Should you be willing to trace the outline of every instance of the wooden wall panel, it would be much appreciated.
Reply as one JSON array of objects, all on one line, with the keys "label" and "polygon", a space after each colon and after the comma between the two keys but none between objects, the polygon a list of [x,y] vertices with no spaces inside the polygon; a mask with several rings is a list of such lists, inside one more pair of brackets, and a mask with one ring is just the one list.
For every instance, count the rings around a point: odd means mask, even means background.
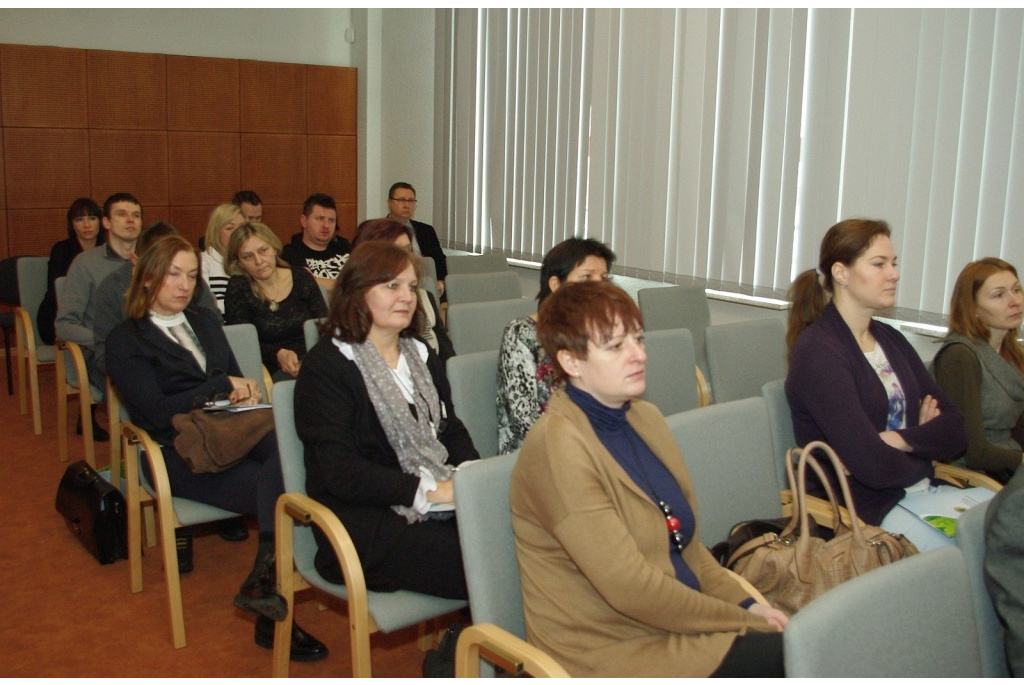
[{"label": "wooden wall panel", "polygon": [[240,155],[238,134],[203,132],[168,132],[168,165],[170,206],[209,205],[209,209],[230,199],[240,186]]},{"label": "wooden wall panel", "polygon": [[10,255],[31,255],[48,256],[54,243],[68,237],[66,216],[67,208],[78,195],[70,195],[62,208],[50,208],[23,210],[12,209],[7,211],[9,234]]},{"label": "wooden wall panel", "polygon": [[0,92],[2,96],[3,121],[5,126],[32,127],[84,128],[87,124],[86,50],[64,48],[12,45],[1,45],[0,50]]},{"label": "wooden wall panel", "polygon": [[5,155],[4,136],[4,130],[0,127],[0,209],[6,208],[6,195],[5,166],[4,159]]},{"label": "wooden wall panel", "polygon": [[172,130],[211,131],[234,132],[240,129],[239,65],[238,60],[167,55],[167,128]]},{"label": "wooden wall panel", "polygon": [[88,130],[84,129],[54,129],[4,128],[4,143],[7,207],[11,209],[50,207],[63,207],[65,211],[70,201],[77,197],[90,195]]},{"label": "wooden wall panel", "polygon": [[293,235],[301,230],[299,219],[302,212],[302,203],[305,199],[305,195],[298,203],[290,204],[273,205],[263,204],[263,223],[270,227],[281,240],[283,245],[287,245]]},{"label": "wooden wall panel", "polygon": [[90,130],[90,143],[93,198],[101,205],[108,196],[116,192],[129,192],[139,199],[145,209],[151,206],[168,204],[169,200],[167,131],[156,131]]},{"label": "wooden wall panel", "polygon": [[210,215],[216,205],[208,206],[172,206],[168,208],[167,220],[185,237],[194,244],[198,245],[199,239],[205,235],[206,226]]},{"label": "wooden wall panel", "polygon": [[307,69],[307,129],[309,134],[357,135],[357,69],[353,68],[330,67],[309,65]]},{"label": "wooden wall panel", "polygon": [[333,196],[337,203],[355,203],[357,199],[357,163],[358,159],[357,140],[355,136],[314,136],[309,136],[308,185],[310,192],[324,192]]},{"label": "wooden wall panel", "polygon": [[241,108],[241,130],[249,132],[306,134],[306,69],[305,65],[241,60],[240,65],[240,77],[239,84]]},{"label": "wooden wall panel", "polygon": [[304,200],[308,196],[307,187],[307,135],[257,134],[243,133],[241,137],[241,187],[258,189],[258,193],[265,204],[277,204]]},{"label": "wooden wall panel", "polygon": [[6,258],[12,255],[9,249],[9,233],[7,225],[7,214],[6,210],[0,209],[0,259]]},{"label": "wooden wall panel", "polygon": [[166,56],[161,54],[120,52],[90,50],[87,54],[88,76],[89,124],[90,128],[120,129],[167,129],[167,89]]},{"label": "wooden wall panel", "polygon": [[350,241],[354,239],[356,228],[362,220],[368,219],[373,217],[359,218],[357,206],[355,203],[337,203],[338,232]]}]

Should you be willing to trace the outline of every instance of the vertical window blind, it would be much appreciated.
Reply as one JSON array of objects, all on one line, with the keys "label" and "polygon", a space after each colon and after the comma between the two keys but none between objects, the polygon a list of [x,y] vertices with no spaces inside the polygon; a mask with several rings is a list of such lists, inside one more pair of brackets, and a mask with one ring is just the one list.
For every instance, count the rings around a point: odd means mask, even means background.
[{"label": "vertical window blind", "polygon": [[854,216],[889,220],[903,275],[897,306],[927,312],[944,312],[957,273],[970,260],[994,254],[1024,268],[1024,243],[1017,222],[1024,204],[1022,135],[1024,131],[1024,10],[864,10],[834,9],[520,10],[445,10],[447,41],[437,84],[446,119],[437,178],[441,179],[435,211],[454,248],[500,250],[512,256],[538,261],[551,246],[574,234],[605,240],[619,256],[616,272],[670,282],[696,278],[713,287],[777,296],[800,270],[815,267],[820,238],[835,221]]}]

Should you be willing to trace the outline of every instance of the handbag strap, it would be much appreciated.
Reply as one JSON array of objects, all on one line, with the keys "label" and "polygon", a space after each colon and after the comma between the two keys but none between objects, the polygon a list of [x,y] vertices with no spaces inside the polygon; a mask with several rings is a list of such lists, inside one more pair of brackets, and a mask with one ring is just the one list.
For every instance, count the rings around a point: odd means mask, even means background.
[{"label": "handbag strap", "polygon": [[[801,512],[807,510],[805,494],[806,490],[802,474],[799,483],[794,472],[794,457],[799,458],[802,452],[801,448],[793,447],[787,452],[786,459],[787,475],[791,491],[793,495],[793,515],[789,524],[780,535],[783,539],[797,531],[802,532],[809,529],[807,522],[801,526]],[[832,528],[835,535],[840,534],[842,526],[838,503],[835,497],[831,484],[815,461],[812,466],[816,471],[824,487],[828,500],[832,506],[833,520]]]}]

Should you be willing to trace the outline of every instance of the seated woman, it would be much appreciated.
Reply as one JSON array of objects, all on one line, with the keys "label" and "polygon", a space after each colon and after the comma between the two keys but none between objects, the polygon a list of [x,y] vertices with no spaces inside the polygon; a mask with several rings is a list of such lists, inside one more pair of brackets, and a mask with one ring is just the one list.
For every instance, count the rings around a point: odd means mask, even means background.
[{"label": "seated woman", "polygon": [[106,235],[100,224],[101,209],[92,199],[83,197],[73,201],[67,211],[67,228],[68,238],[55,243],[51,250],[47,270],[47,290],[37,312],[37,324],[40,336],[44,343],[52,346],[55,341],[55,320],[57,311],[56,280],[61,277],[65,277],[76,256],[82,252],[104,244]]},{"label": "seated woman", "polygon": [[[47,270],[47,290],[37,312],[37,324],[40,337],[44,343],[52,346],[55,342],[55,322],[57,311],[56,280],[61,277],[66,277],[71,264],[80,253],[105,243],[106,235],[100,224],[101,208],[92,199],[83,197],[73,201],[66,213],[68,238],[55,243],[51,250]],[[94,441],[105,442],[109,440],[108,431],[96,421],[95,413],[99,405],[95,403],[92,408],[93,433]],[[78,434],[82,433],[81,418],[79,416]]]},{"label": "seated woman", "polygon": [[610,283],[598,282],[566,286],[546,298],[540,309],[537,330],[541,343],[567,384],[553,394],[547,409],[524,440],[512,474],[510,498],[528,639],[554,658],[574,677],[783,676],[781,633],[788,620],[781,611],[755,603],[734,578],[716,562],[699,540],[693,488],[677,444],[657,407],[636,398],[645,391],[645,354],[640,310],[627,294]]},{"label": "seated woman", "polygon": [[231,235],[245,220],[240,208],[233,204],[222,204],[212,211],[205,234],[205,249],[202,253],[202,276],[213,293],[219,309],[223,315],[225,307],[224,303],[229,277],[225,269],[225,255]]},{"label": "seated woman", "polygon": [[[284,489],[275,432],[264,437],[243,461],[220,473],[194,474],[174,449],[175,432],[171,417],[191,411],[199,403],[225,395],[233,402],[258,402],[262,399],[257,381],[242,377],[216,313],[194,306],[199,275],[199,256],[195,248],[181,236],[173,235],[158,239],[138,260],[126,300],[126,319],[106,337],[106,368],[134,422],[147,431],[161,446],[173,494],[242,514],[255,514],[258,522],[259,546],[254,566],[234,600],[235,606],[257,616],[256,644],[272,647],[273,621],[283,619],[288,610],[283,598],[276,593],[274,578],[274,506]],[[316,660],[327,656],[326,646],[299,629],[293,632],[292,657],[298,660]],[[150,477],[148,461],[143,460],[143,468]]]},{"label": "seated woman", "polygon": [[[934,461],[949,462],[965,449],[967,442],[962,415],[928,373],[917,352],[897,330],[872,318],[895,305],[899,277],[888,225],[882,221],[853,219],[832,226],[822,240],[818,270],[808,270],[797,277],[790,289],[791,303],[787,334],[790,364],[785,386],[798,445],[821,439],[835,449],[848,471],[850,488],[859,516],[868,523],[905,535],[922,551],[956,543],[897,504],[911,493],[936,493],[951,486],[934,486]],[[823,495],[825,490],[811,486],[812,494]],[[830,478],[835,478],[829,465],[822,464]],[[991,494],[978,492],[985,499]]]},{"label": "seated woman", "polygon": [[[443,363],[455,355],[454,348],[442,323],[438,306],[432,294],[420,286],[418,294],[425,317],[424,328],[417,336],[429,345],[434,353],[438,355]],[[413,251],[409,228],[390,219],[373,219],[361,223],[357,228],[352,247],[371,240],[382,240],[393,243],[407,251]]]},{"label": "seated woman", "polygon": [[252,323],[257,329],[263,363],[271,374],[274,381],[289,380],[297,376],[306,350],[303,325],[306,320],[326,316],[327,307],[319,287],[308,270],[293,268],[280,259],[281,242],[265,224],[244,223],[232,233],[228,246],[226,268],[231,275],[225,298],[225,324]]},{"label": "seated woman", "polygon": [[995,258],[986,258],[967,265],[958,277],[952,294],[949,333],[934,361],[935,378],[964,416],[968,439],[967,451],[963,456],[966,467],[987,472],[1006,483],[1024,459],[1024,351],[1018,341],[1024,308],[1024,297],[1016,269],[1005,261]]},{"label": "seated woman", "polygon": [[[452,474],[455,466],[479,456],[465,427],[455,414],[440,360],[415,335],[422,330],[423,310],[416,292],[421,266],[418,256],[385,241],[368,241],[356,247],[340,274],[320,340],[304,359],[295,390],[296,429],[304,444],[308,494],[331,509],[346,527],[358,552],[368,588],[377,591],[409,590],[449,598],[467,598],[453,504]],[[318,534],[317,569],[330,581],[342,583],[342,572],[329,544]]]},{"label": "seated woman", "polygon": [[[536,330],[538,314],[528,316],[514,319],[505,328],[500,348],[497,375],[498,453],[504,454],[516,451],[529,430],[544,411],[559,380],[553,363],[544,353],[538,341]],[[545,255],[541,268],[538,307],[563,284],[607,279],[616,255],[605,245],[595,239],[583,239],[573,237],[555,246]]]}]

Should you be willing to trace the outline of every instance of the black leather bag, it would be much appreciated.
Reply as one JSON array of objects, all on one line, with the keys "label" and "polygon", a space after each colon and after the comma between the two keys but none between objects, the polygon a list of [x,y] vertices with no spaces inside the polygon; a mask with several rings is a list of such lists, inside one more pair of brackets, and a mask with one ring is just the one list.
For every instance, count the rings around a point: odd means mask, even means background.
[{"label": "black leather bag", "polygon": [[101,564],[109,564],[119,559],[127,558],[126,502],[121,492],[105,480],[84,461],[78,461],[68,466],[60,482],[55,501],[56,509],[64,518],[69,529]]}]

